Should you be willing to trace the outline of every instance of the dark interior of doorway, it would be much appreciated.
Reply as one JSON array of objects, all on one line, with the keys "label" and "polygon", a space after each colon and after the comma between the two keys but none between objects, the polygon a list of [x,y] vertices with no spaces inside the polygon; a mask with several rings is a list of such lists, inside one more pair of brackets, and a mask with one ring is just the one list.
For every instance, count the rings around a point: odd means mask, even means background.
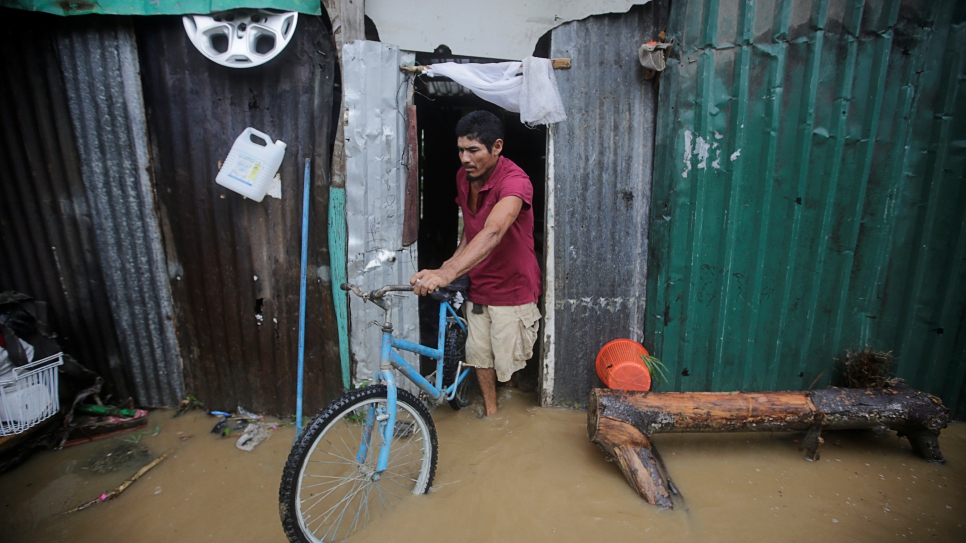
[{"label": "dark interior of doorway", "polygon": [[[503,155],[518,165],[529,175],[534,187],[533,208],[535,223],[535,248],[538,260],[543,269],[546,165],[546,128],[542,126],[531,128],[521,123],[519,114],[510,112],[483,100],[449,79],[417,77],[415,87],[414,102],[416,106],[420,151],[419,161],[421,196],[421,209],[418,243],[418,268],[437,268],[452,255],[458,245],[459,211],[456,201],[455,175],[460,166],[456,146],[455,126],[462,116],[474,110],[487,110],[499,116],[504,123],[505,141]],[[438,306],[429,299],[420,299],[420,331],[422,344],[435,345],[437,340]],[[502,62],[498,60],[452,55],[444,45],[433,53],[416,55],[417,64],[425,65],[442,62]],[[518,386],[525,391],[533,390],[537,383],[541,344],[538,340],[533,356],[518,376]],[[549,38],[538,43],[535,56],[546,57],[549,50]],[[424,359],[421,368],[424,373],[431,373],[435,368],[434,360]]]}]

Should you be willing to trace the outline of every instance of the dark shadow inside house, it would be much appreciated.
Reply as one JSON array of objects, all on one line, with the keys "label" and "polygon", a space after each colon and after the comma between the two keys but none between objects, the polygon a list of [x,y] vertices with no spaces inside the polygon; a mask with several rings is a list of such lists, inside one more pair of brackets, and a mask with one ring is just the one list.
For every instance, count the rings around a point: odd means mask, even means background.
[{"label": "dark shadow inside house", "polygon": [[[515,163],[529,175],[534,189],[533,201],[535,252],[542,271],[544,266],[544,234],[546,166],[546,128],[542,126],[531,128],[521,123],[519,114],[507,111],[480,98],[467,89],[447,78],[416,77],[414,101],[417,112],[421,204],[419,230],[419,269],[436,269],[453,254],[458,245],[462,224],[459,208],[455,202],[456,192],[455,176],[461,165],[457,152],[455,127],[461,117],[475,110],[489,110],[502,120],[504,127],[504,145],[502,155]],[[420,342],[429,345],[437,344],[438,308],[431,299],[420,299]],[[452,55],[447,47],[441,45],[435,52],[416,55],[417,64],[424,65],[446,62],[471,63],[503,62],[499,60]],[[542,344],[538,338],[533,357],[517,375],[517,386],[524,391],[535,390],[538,380],[538,365]],[[435,362],[425,357],[420,364],[424,375],[435,370]],[[549,50],[549,40],[541,40],[545,49]],[[536,56],[545,56],[538,45]],[[542,296],[537,305],[542,308]]]}]

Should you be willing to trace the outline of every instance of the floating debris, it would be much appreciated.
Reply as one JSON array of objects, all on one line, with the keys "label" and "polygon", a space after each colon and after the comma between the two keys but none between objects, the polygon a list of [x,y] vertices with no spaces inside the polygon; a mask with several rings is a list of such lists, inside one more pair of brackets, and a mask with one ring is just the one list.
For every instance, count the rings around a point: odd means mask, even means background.
[{"label": "floating debris", "polygon": [[130,478],[109,493],[103,493],[98,497],[91,500],[75,508],[65,512],[64,515],[72,513],[86,509],[101,502],[110,500],[115,498],[125,491],[128,487],[162,461],[170,455],[173,451],[168,451],[142,468]]},{"label": "floating debris", "polygon": [[150,451],[142,445],[127,441],[122,441],[102,455],[99,455],[90,461],[86,467],[89,470],[95,473],[109,473],[117,471],[131,464],[140,459],[150,456]]}]

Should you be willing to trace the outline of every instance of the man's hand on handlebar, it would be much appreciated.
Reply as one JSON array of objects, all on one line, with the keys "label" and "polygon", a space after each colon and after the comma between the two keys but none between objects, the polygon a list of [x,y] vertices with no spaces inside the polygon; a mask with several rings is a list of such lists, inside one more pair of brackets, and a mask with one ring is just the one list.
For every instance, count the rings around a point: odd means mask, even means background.
[{"label": "man's hand on handlebar", "polygon": [[410,285],[414,286],[414,291],[417,295],[424,296],[436,291],[438,289],[446,286],[455,279],[442,270],[437,269],[435,270],[425,269],[414,274],[410,280]]}]

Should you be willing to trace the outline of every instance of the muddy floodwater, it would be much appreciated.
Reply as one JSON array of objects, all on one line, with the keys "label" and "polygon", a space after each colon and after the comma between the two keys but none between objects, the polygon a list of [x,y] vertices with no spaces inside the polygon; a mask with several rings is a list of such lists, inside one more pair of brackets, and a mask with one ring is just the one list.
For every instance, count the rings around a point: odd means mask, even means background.
[{"label": "muddy floodwater", "polygon": [[[350,541],[425,541],[454,539],[461,542],[528,541],[792,541],[867,542],[897,541],[966,542],[966,424],[954,423],[942,432],[940,443],[948,464],[935,466],[914,456],[906,440],[870,432],[829,433],[819,461],[807,462],[797,448],[801,433],[659,434],[654,439],[683,498],[672,511],[645,504],[627,484],[620,472],[586,437],[586,411],[536,408],[534,395],[501,388],[500,413],[492,419],[478,418],[479,399],[459,413],[442,406],[433,413],[439,436],[439,462],[431,494],[412,497],[356,534]],[[279,478],[294,436],[294,428],[283,426],[250,453],[236,448],[234,439],[220,439],[209,432],[216,420],[198,411],[173,420],[171,411],[152,412],[148,429],[105,440],[35,455],[25,464],[1,476],[0,540],[4,542],[284,542],[277,506]],[[113,489],[147,463],[170,449],[173,453],[115,499],[69,515],[62,513]]]}]

